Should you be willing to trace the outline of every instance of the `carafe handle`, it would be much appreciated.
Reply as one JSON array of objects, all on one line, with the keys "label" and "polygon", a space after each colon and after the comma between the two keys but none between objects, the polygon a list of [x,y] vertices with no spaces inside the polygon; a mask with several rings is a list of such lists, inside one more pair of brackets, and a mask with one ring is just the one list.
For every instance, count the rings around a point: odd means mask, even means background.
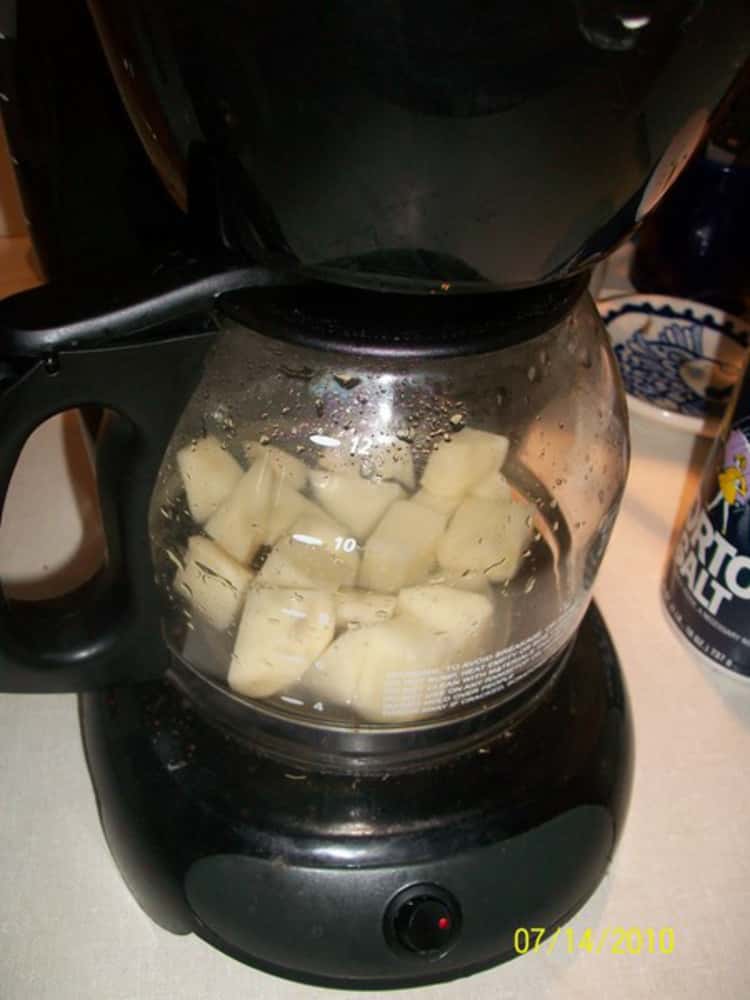
[{"label": "carafe handle", "polygon": [[[14,601],[0,594],[0,692],[72,692],[154,677],[165,670],[168,655],[162,639],[159,608],[148,535],[148,510],[155,480],[171,434],[200,377],[205,356],[217,334],[209,312],[211,298],[236,282],[222,269],[204,269],[197,282],[186,282],[184,272],[154,288],[154,282],[127,296],[118,288],[117,308],[101,311],[101,301],[92,307],[90,294],[79,296],[85,307],[77,316],[70,306],[75,297],[67,290],[64,320],[53,289],[40,288],[0,303],[0,518],[14,467],[30,434],[46,419],[69,408],[91,405],[110,411],[97,444],[97,476],[108,554],[106,565],[90,581],[66,596],[50,601]],[[244,269],[244,283],[264,284],[262,272],[253,283],[253,275]],[[55,300],[58,306],[54,324],[42,318],[55,313]],[[54,497],[50,497],[50,517],[54,517]],[[235,271],[237,285],[243,276]]]}]

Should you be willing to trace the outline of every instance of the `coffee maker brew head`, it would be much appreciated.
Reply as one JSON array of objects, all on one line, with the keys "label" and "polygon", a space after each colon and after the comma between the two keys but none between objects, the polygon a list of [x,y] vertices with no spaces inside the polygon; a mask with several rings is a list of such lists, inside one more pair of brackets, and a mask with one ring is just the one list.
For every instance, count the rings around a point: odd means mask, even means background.
[{"label": "coffee maker brew head", "polygon": [[206,199],[221,210],[220,238],[258,261],[291,263],[332,282],[420,291],[475,291],[515,288],[562,279],[590,267],[615,247],[663,194],[700,141],[708,118],[750,51],[750,12],[742,0],[714,2],[626,0],[536,0],[514,5],[465,0],[395,0],[365,5],[352,0],[261,0],[255,4],[89,0],[97,26],[130,116],[169,191],[183,208]]}]

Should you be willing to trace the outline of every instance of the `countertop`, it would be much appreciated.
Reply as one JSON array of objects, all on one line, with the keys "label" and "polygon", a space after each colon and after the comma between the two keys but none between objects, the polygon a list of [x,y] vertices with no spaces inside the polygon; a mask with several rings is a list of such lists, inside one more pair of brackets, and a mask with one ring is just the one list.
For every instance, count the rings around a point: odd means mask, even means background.
[{"label": "countertop", "polygon": [[[729,678],[702,664],[673,633],[663,613],[658,590],[678,514],[689,500],[706,443],[669,428],[635,418],[632,423],[633,458],[624,501],[594,592],[621,657],[632,704],[637,740],[635,780],[629,816],[618,852],[600,888],[571,922],[577,938],[589,927],[674,928],[673,954],[618,955],[538,951],[495,969],[452,983],[382,996],[489,998],[631,1000],[635,997],[728,1000],[746,996],[750,977],[750,801],[747,772],[750,755],[750,684]],[[175,937],[155,926],[131,898],[105,846],[82,753],[74,696],[1,696],[0,706],[0,1000],[266,1000],[346,995],[289,983],[244,966],[216,952],[195,937]],[[96,543],[86,539],[87,507],[80,494],[86,459],[73,418],[56,419],[38,431],[20,463],[0,536],[0,573],[21,588],[40,573],[64,575],[96,558]],[[7,241],[0,241],[0,268],[7,259]]]}]

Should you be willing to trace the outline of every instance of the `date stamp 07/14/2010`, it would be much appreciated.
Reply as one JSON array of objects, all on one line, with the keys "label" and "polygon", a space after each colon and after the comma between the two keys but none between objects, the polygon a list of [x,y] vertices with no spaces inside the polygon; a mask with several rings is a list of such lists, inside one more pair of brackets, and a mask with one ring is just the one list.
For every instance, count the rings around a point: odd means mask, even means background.
[{"label": "date stamp 07/14/2010", "polygon": [[571,954],[580,952],[599,955],[603,954],[636,956],[649,954],[671,955],[675,949],[675,933],[672,927],[605,926],[597,929],[589,928],[578,930],[569,925],[549,931],[543,927],[519,927],[515,929],[513,946],[516,954],[520,955],[535,951],[542,951],[550,954],[556,951]]}]

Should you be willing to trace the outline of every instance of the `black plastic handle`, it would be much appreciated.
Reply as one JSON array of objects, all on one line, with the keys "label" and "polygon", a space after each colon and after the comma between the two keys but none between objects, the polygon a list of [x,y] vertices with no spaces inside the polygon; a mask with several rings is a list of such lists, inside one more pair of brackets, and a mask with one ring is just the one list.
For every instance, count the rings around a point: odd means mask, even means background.
[{"label": "black plastic handle", "polygon": [[[0,691],[77,691],[155,676],[166,668],[167,654],[163,643],[148,535],[148,511],[153,486],[169,438],[201,375],[205,356],[217,333],[207,313],[195,315],[195,305],[179,315],[180,333],[162,323],[140,333],[130,328],[126,338],[99,346],[71,347],[59,334],[52,346],[44,329],[26,333],[26,356],[15,350],[0,359],[0,517],[15,464],[29,435],[44,420],[64,410],[84,405],[102,406],[113,412],[97,445],[97,470],[101,507],[108,544],[108,564],[92,581],[58,601],[21,602],[0,598]],[[0,305],[0,351],[3,342],[4,312]],[[170,301],[167,318],[174,327],[175,305]],[[55,497],[49,497],[49,517],[55,517]],[[149,318],[154,325],[159,310],[151,310]],[[18,301],[13,303],[13,314],[18,317]],[[33,292],[27,294],[33,314]]]}]

